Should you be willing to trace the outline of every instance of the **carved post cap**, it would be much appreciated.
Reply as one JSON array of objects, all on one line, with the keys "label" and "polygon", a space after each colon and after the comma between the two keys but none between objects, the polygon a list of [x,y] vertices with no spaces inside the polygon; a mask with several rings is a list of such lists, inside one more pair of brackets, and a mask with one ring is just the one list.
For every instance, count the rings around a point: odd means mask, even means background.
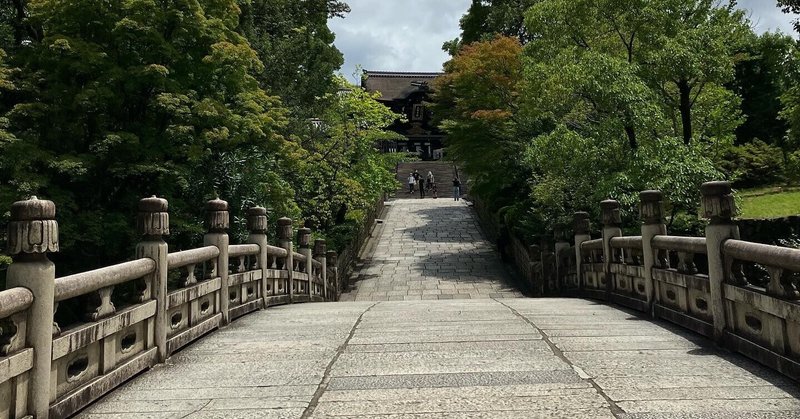
[{"label": "carved post cap", "polygon": [[575,235],[585,235],[590,233],[590,229],[591,225],[590,220],[590,216],[588,212],[576,212],[573,216],[573,227]]},{"label": "carved post cap", "polygon": [[336,267],[338,259],[338,254],[336,251],[330,250],[332,251],[327,251],[326,256],[327,263],[329,267]]},{"label": "carved post cap", "polygon": [[565,239],[565,230],[566,230],[563,226],[559,225],[555,225],[553,231],[553,237],[556,242],[564,241]]},{"label": "carved post cap", "polygon": [[619,202],[615,200],[609,199],[610,200],[605,200],[600,203],[602,214],[602,222],[604,226],[619,226],[621,223],[621,219],[620,206]]},{"label": "carved post cap", "polygon": [[145,236],[163,236],[169,234],[169,224],[168,203],[167,199],[159,198],[154,195],[150,197],[141,199],[138,204],[137,229],[140,235]]},{"label": "carved post cap", "polygon": [[298,229],[298,243],[300,248],[310,248],[311,246],[310,241],[312,232],[310,228],[303,227],[303,228]]},{"label": "carved post cap", "polygon": [[206,202],[205,206],[207,227],[210,232],[223,233],[230,227],[229,214],[229,207],[227,202],[218,198]]},{"label": "carved post cap", "polygon": [[247,226],[248,230],[252,233],[266,233],[268,226],[267,212],[266,208],[260,207],[250,207],[247,212]]},{"label": "carved post cap", "polygon": [[730,221],[737,213],[737,209],[732,192],[732,188],[730,182],[724,181],[716,181],[714,182],[708,182],[701,185],[701,192],[702,196],[701,201],[702,214],[704,218],[710,219],[713,223]]},{"label": "carved post cap", "polygon": [[536,245],[530,245],[528,248],[529,258],[530,256],[531,261],[540,261],[541,259],[541,250],[540,246]]},{"label": "carved post cap", "polygon": [[664,224],[663,198],[663,193],[658,190],[648,190],[640,193],[640,217],[644,224]]},{"label": "carved post cap", "polygon": [[14,202],[11,207],[11,218],[8,228],[8,251],[10,255],[29,254],[42,254],[59,251],[58,234],[58,225],[55,219],[56,209],[55,204],[48,200],[39,200],[36,196],[32,196],[29,200]]},{"label": "carved post cap", "polygon": [[291,219],[286,217],[284,217],[277,220],[278,230],[279,239],[284,240],[292,240],[292,225],[293,223]]},{"label": "carved post cap", "polygon": [[326,255],[326,241],[323,239],[317,239],[314,243],[314,250],[313,252],[314,256],[321,257]]}]

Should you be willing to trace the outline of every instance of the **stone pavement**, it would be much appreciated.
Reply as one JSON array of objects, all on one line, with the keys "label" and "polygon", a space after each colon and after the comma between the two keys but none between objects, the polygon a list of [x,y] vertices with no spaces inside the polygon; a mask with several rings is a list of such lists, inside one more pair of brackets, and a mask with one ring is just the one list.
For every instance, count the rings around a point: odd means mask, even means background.
[{"label": "stone pavement", "polygon": [[473,209],[463,200],[457,202],[450,198],[428,199],[400,199],[389,202],[387,215],[377,229],[374,242],[367,247],[373,250],[365,259],[364,266],[354,273],[356,280],[353,290],[342,296],[341,301],[374,301],[496,298],[522,297],[510,283],[508,275],[492,244],[483,236]]},{"label": "stone pavement", "polygon": [[711,342],[667,324],[652,322],[608,305],[577,299],[482,299],[474,300],[323,303],[283,306],[253,313],[208,336],[90,406],[78,417],[99,419],[160,418],[566,418],[685,419],[704,418],[800,418],[800,395],[797,384],[740,356],[715,349]]}]

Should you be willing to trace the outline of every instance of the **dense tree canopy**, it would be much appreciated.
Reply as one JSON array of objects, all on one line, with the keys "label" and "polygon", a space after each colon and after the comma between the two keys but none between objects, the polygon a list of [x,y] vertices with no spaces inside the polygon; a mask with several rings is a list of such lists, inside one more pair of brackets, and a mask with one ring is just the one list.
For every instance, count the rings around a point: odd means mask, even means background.
[{"label": "dense tree canopy", "polygon": [[[724,176],[745,185],[752,181],[768,183],[782,180],[780,152],[769,147],[785,147],[786,126],[776,119],[780,112],[789,124],[793,122],[794,84],[793,40],[778,34],[754,35],[744,14],[734,3],[709,0],[533,0],[529,1],[475,1],[461,22],[462,37],[444,46],[453,56],[439,82],[437,114],[449,135],[449,145],[479,185],[475,192],[506,216],[516,217],[515,223],[539,232],[568,218],[575,210],[594,210],[598,201],[612,196],[623,202],[630,218],[635,216],[634,205],[639,190],[654,188],[665,190],[673,215],[696,213],[699,183]],[[759,137],[768,144],[736,148],[734,142],[753,143]],[[497,96],[514,98],[499,106]],[[508,84],[491,81],[492,77],[514,81]],[[778,156],[779,166],[768,168],[775,161],[767,156]],[[486,118],[496,118],[496,123],[481,125]],[[492,50],[508,52],[509,57],[500,57]],[[497,158],[488,163],[480,159],[486,155]],[[495,91],[481,86],[497,84]],[[517,44],[517,51],[503,47]],[[783,149],[791,156],[791,145]],[[510,62],[516,70],[507,71]]]},{"label": "dense tree canopy", "polygon": [[[217,196],[228,200],[233,210],[233,235],[244,236],[243,210],[252,205],[267,205],[273,217],[290,216],[337,238],[334,249],[350,238],[338,226],[362,223],[363,214],[385,191],[394,189],[392,158],[380,156],[370,143],[397,117],[371,97],[334,76],[343,60],[326,19],[344,16],[350,7],[337,0],[286,1],[282,0],[183,0],[171,2],[140,0],[113,2],[39,0],[14,0],[0,5],[0,206],[7,209],[13,201],[35,194],[57,202],[63,251],[58,266],[64,273],[125,260],[137,239],[132,229],[137,200],[154,193],[170,200],[173,247],[195,246],[202,235],[202,203]],[[0,222],[9,214],[0,210]]]}]

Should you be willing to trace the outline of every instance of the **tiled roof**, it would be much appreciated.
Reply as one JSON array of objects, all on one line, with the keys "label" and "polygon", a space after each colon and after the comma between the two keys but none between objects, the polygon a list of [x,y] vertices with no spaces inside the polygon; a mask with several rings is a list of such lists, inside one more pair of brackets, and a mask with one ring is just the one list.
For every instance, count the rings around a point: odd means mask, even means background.
[{"label": "tiled roof", "polygon": [[377,91],[382,94],[381,100],[389,101],[407,98],[411,94],[420,90],[420,87],[413,84],[416,82],[425,82],[430,83],[442,73],[424,72],[400,72],[368,71],[364,70],[364,75],[365,79],[362,84],[367,91],[373,92]]}]

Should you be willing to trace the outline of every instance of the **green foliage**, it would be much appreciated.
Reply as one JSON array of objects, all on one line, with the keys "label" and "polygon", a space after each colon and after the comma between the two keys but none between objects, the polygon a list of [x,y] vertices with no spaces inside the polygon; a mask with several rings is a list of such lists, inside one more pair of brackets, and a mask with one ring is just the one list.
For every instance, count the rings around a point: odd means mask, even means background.
[{"label": "green foliage", "polygon": [[734,185],[738,187],[749,187],[772,184],[782,180],[784,172],[784,159],[782,149],[772,146],[760,140],[756,140],[742,145],[728,148],[718,165],[726,174],[728,178],[734,181]]},{"label": "green foliage", "polygon": [[[392,173],[398,157],[379,155],[373,143],[389,135],[383,129],[398,118],[373,97],[333,76],[343,61],[327,25],[327,18],[340,17],[350,9],[339,0],[290,1],[286,0],[184,0],[166,3],[143,0],[103,3],[47,0],[15,1],[0,7],[0,42],[12,52],[8,60],[0,50],[0,207],[8,208],[13,201],[35,194],[57,202],[62,253],[54,256],[61,274],[126,260],[138,238],[132,228],[138,199],[155,193],[170,201],[172,249],[196,246],[203,236],[203,203],[217,196],[227,200],[231,208],[233,241],[246,238],[245,210],[252,205],[267,205],[271,221],[286,215],[344,242],[363,224],[365,213],[384,192],[397,188]],[[319,117],[323,130],[314,129],[308,118]],[[25,9],[22,20],[15,12],[17,5]],[[0,211],[4,225],[9,214]]]},{"label": "green foliage", "polygon": [[793,56],[795,41],[792,37],[778,33],[766,33],[760,36],[752,35],[744,49],[745,59],[736,65],[736,76],[733,85],[734,91],[742,97],[742,111],[745,116],[743,124],[736,130],[736,144],[743,144],[759,138],[768,144],[776,145],[782,148],[789,147],[785,143],[787,127],[787,122],[778,118],[782,109],[781,96],[792,83],[792,76],[797,74],[797,62]]},{"label": "green foliage", "polygon": [[[743,13],[734,7],[709,0],[540,0],[528,2],[501,2],[525,16],[523,49],[502,49],[508,38],[496,37],[498,25],[489,25],[490,16],[500,16],[499,2],[476,2],[462,21],[463,38],[479,41],[458,47],[438,85],[436,113],[449,136],[450,148],[479,187],[473,190],[496,210],[504,206],[504,214],[526,230],[541,233],[557,224],[568,224],[574,211],[585,210],[597,213],[598,201],[612,197],[622,202],[625,222],[632,223],[637,217],[638,192],[647,189],[662,189],[672,215],[697,213],[700,183],[723,177],[713,164],[733,141],[735,129],[741,124],[740,99],[728,85],[734,78],[736,64],[742,59],[739,51],[751,32]],[[514,28],[516,20],[506,16],[504,23]]]},{"label": "green foliage", "polygon": [[785,174],[787,181],[791,182],[794,184],[800,184],[800,149],[791,153],[787,156]]}]

